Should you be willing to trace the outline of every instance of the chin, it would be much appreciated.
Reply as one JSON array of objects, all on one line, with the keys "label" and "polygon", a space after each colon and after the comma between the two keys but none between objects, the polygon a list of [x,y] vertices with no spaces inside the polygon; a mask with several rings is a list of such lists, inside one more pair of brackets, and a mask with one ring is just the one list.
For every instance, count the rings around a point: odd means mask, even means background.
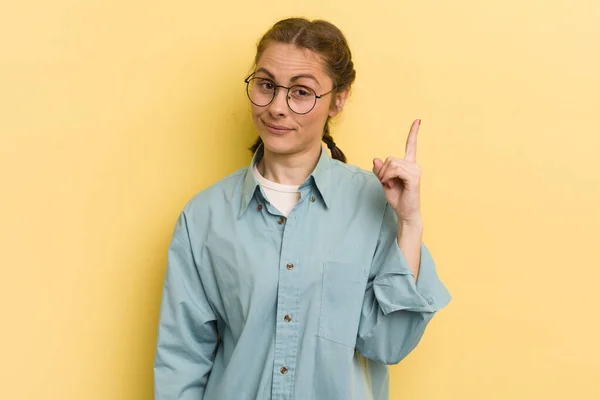
[{"label": "chin", "polygon": [[261,137],[263,142],[264,148],[273,153],[283,154],[287,154],[292,153],[296,150],[296,146],[290,142],[289,138],[279,137],[267,134],[262,134]]}]

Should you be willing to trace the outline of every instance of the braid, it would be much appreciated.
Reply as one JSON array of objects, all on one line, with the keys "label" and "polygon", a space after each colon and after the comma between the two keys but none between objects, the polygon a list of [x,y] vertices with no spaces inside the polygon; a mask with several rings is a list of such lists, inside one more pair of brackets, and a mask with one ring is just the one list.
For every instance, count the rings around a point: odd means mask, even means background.
[{"label": "braid", "polygon": [[250,150],[252,154],[254,154],[258,148],[263,142],[261,137],[259,135],[252,145],[249,149]]},{"label": "braid", "polygon": [[348,162],[347,161],[345,154],[338,148],[333,138],[330,133],[329,128],[329,118],[325,125],[324,130],[324,134],[322,139],[327,145],[330,151],[333,158],[338,160],[344,163]]}]

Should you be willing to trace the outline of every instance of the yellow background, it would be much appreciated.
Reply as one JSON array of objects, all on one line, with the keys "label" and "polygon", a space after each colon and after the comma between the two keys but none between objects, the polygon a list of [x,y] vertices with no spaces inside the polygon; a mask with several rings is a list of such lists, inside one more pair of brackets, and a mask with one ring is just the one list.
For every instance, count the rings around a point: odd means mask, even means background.
[{"label": "yellow background", "polygon": [[91,0],[7,1],[0,6],[0,266],[0,399],[139,400],[152,398],[152,367],[166,250],[177,214],[193,194],[249,162],[248,146],[254,137],[243,81],[251,66],[256,40],[278,18],[295,15],[330,19],[346,33],[354,55],[358,78],[350,102],[334,127],[334,137],[353,163],[370,170],[372,157],[401,156],[411,120],[422,117],[418,161],[423,167],[422,191],[426,241],[435,256],[440,274],[455,298],[433,321],[419,347],[392,372],[392,399],[600,399],[599,248],[600,206],[600,1],[559,1],[335,1],[313,0],[291,2]]}]

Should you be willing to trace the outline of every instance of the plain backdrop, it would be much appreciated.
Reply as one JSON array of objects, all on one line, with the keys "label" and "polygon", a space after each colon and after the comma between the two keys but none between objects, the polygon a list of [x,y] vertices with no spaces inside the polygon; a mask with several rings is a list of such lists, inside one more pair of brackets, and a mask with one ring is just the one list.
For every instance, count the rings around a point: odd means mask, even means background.
[{"label": "plain backdrop", "polygon": [[600,4],[597,0],[413,1],[308,0],[295,2],[88,0],[25,1],[0,4],[0,399],[113,400],[152,400],[152,368],[166,253],[177,214],[194,194],[251,161],[247,148],[255,138],[243,81],[251,67],[257,40],[277,19],[292,16],[328,19],[343,30],[352,49],[358,77],[345,111],[333,126],[333,135],[352,163],[370,170],[373,157],[402,156],[411,121],[422,118],[417,161],[423,167],[422,206],[425,225],[424,239],[435,257],[440,275],[455,299],[434,319],[417,349],[391,371],[392,400],[600,399],[599,248],[600,206]]}]

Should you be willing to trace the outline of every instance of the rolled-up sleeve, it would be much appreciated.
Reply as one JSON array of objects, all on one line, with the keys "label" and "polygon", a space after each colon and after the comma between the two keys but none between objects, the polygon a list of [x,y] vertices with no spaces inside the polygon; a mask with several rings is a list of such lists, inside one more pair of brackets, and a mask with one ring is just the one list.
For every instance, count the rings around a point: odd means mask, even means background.
[{"label": "rolled-up sleeve", "polygon": [[387,364],[396,364],[405,357],[417,346],[428,324],[435,314],[450,302],[452,296],[437,275],[435,263],[427,247],[421,244],[420,266],[417,282],[397,242],[398,225],[396,217],[390,207],[386,206],[378,242],[371,267],[363,304],[356,346],[359,353],[370,359]]},{"label": "rolled-up sleeve", "polygon": [[154,371],[155,400],[202,400],[218,344],[218,339],[215,315],[206,297],[203,285],[198,272],[190,243],[185,215],[183,212],[177,222],[168,253],[167,270],[163,288]]}]

